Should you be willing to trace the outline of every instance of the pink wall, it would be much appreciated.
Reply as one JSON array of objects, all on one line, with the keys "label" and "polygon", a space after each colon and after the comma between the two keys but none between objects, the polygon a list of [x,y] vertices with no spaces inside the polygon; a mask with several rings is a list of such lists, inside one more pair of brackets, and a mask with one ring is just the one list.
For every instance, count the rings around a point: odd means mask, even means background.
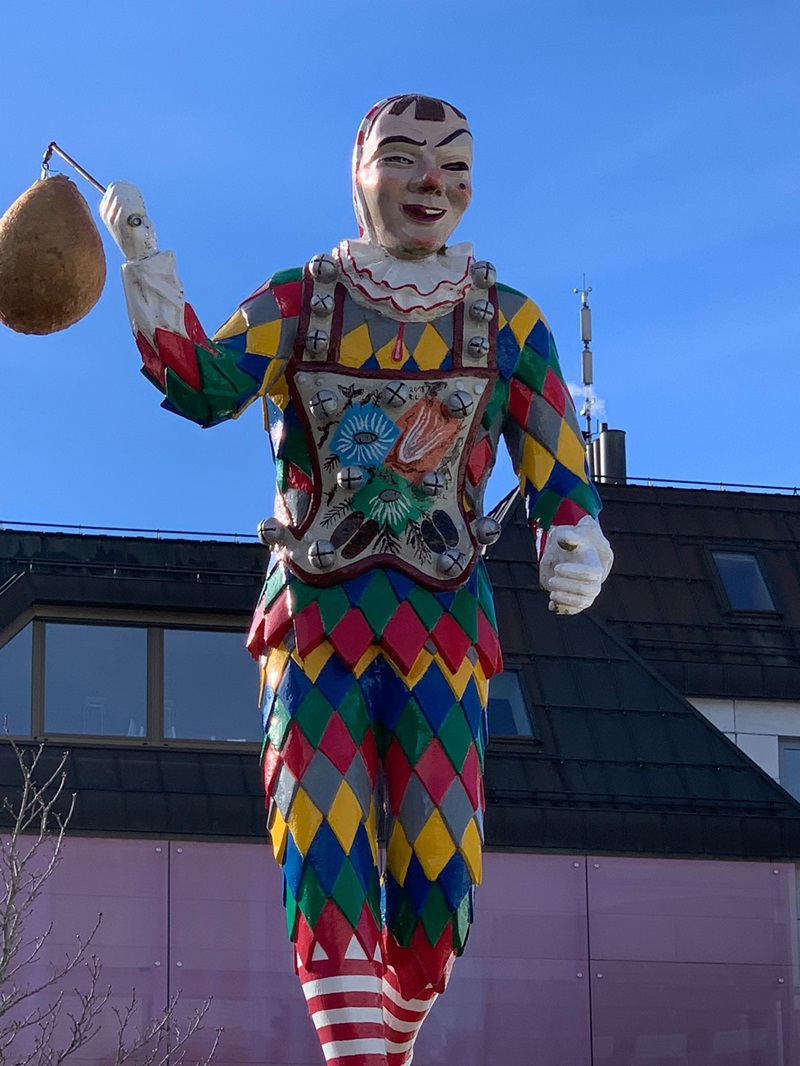
[{"label": "pink wall", "polygon": [[[795,996],[798,992],[794,867],[788,865],[489,853],[475,929],[446,996],[440,1000],[419,1040],[415,1066],[786,1066],[800,1063]],[[103,981],[112,986],[112,1005],[123,1005],[134,986],[147,1014],[158,1013],[169,991],[181,990],[183,1015],[210,995],[214,997],[198,1051],[216,1026],[224,1026],[218,1066],[320,1066],[322,1060],[292,969],[280,902],[280,881],[267,846],[73,838],[36,918],[41,926],[54,922],[48,953],[56,959],[104,913],[93,949],[103,962]],[[109,1014],[100,1033],[76,1063],[106,1066],[113,1046],[113,1017]]]}]

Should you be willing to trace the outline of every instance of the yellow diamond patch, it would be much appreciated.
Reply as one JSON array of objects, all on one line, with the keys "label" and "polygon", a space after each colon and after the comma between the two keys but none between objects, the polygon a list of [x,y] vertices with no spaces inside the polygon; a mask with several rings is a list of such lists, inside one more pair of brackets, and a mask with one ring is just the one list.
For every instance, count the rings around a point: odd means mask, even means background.
[{"label": "yellow diamond patch", "polygon": [[388,846],[387,861],[388,869],[399,884],[403,885],[411,857],[412,851],[400,822],[395,823]]},{"label": "yellow diamond patch", "polygon": [[341,364],[354,368],[360,368],[373,353],[372,344],[367,323],[361,323],[358,327],[342,337],[340,344],[339,360]]},{"label": "yellow diamond patch", "polygon": [[413,352],[413,356],[420,370],[424,371],[438,369],[441,365],[449,350],[447,345],[433,326],[429,322],[423,331],[419,341]]},{"label": "yellow diamond patch", "polygon": [[343,780],[328,814],[329,823],[345,852],[349,853],[357,830],[362,818],[361,808],[352,790],[346,781]]},{"label": "yellow diamond patch", "polygon": [[301,786],[297,791],[293,800],[287,821],[289,829],[301,855],[306,854],[323,819],[321,813]]},{"label": "yellow diamond patch", "polygon": [[443,820],[438,810],[434,810],[423,829],[415,841],[414,850],[426,876],[430,881],[435,881],[441,872],[450,860],[456,849],[450,833]]}]

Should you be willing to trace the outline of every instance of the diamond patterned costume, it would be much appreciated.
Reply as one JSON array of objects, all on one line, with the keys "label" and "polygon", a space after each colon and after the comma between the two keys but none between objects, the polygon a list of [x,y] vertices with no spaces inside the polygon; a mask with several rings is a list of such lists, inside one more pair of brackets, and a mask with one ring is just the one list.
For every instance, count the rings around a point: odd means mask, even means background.
[{"label": "diamond patterned costume", "polygon": [[[265,725],[264,773],[274,854],[283,868],[288,925],[301,967],[310,968],[316,959],[335,962],[356,949],[369,960],[382,951],[408,997],[443,987],[451,957],[462,952],[471,920],[473,888],[480,880],[484,806],[482,784],[488,680],[502,665],[486,567],[477,555],[461,574],[444,582],[409,574],[385,546],[352,576],[308,577],[284,551],[265,582],[248,638],[250,652],[261,662]],[[206,427],[235,416],[261,397],[276,460],[279,517],[292,529],[325,503],[315,499],[314,481],[322,476],[314,438],[326,424],[312,423],[291,380],[296,368],[307,364],[313,282],[308,269],[280,272],[240,307],[210,341],[187,305],[184,337],[162,330],[136,336],[147,376],[166,394],[162,405]],[[549,328],[535,304],[518,291],[499,285],[489,291],[494,308],[481,411],[455,464],[456,492],[466,524],[482,514],[482,496],[502,434],[518,474],[533,529],[577,522],[600,507],[585,470],[583,442]],[[414,480],[426,462],[435,467],[448,449],[449,424],[440,402],[423,397],[422,467],[400,454],[414,406],[392,423],[378,403],[353,402],[335,425],[328,465],[358,460],[367,471],[366,485],[342,493],[344,509],[331,520],[339,531],[356,512],[398,536],[410,521],[426,533],[429,558],[444,550],[442,513]],[[337,309],[321,368],[345,374],[339,384],[399,379],[411,388],[451,385],[454,376],[467,374],[465,300],[428,322],[399,322],[354,299],[339,274],[334,283]],[[383,512],[367,498],[375,484],[391,502]],[[381,882],[378,847],[381,834],[386,841],[386,870]]]}]

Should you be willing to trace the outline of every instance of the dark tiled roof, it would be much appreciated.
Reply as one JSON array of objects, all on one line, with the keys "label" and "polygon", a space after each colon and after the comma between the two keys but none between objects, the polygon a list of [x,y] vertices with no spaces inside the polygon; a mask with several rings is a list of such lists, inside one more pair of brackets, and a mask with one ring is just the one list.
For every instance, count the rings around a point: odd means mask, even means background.
[{"label": "dark tiled roof", "polygon": [[[488,563],[496,589],[501,635],[507,664],[522,671],[537,721],[538,740],[493,740],[487,756],[487,843],[494,847],[768,859],[800,859],[800,806],[691,707],[671,685],[620,638],[618,624],[605,625],[602,605],[577,618],[555,618],[538,586],[531,541],[519,506],[510,507],[503,534]],[[0,532],[0,628],[32,602],[242,612],[250,609],[260,584],[264,550],[248,545]],[[243,752],[203,752],[76,744],[71,751],[69,787],[79,792],[73,829],[90,832],[260,838],[264,820],[256,755]],[[18,780],[6,744],[0,748],[0,795],[13,788]],[[607,511],[615,527],[613,499]],[[52,745],[52,758],[63,745]]]},{"label": "dark tiled roof", "polygon": [[[607,626],[688,696],[800,700],[800,500],[798,496],[621,485],[603,487],[604,509],[601,522],[617,554],[614,569],[594,612]],[[722,595],[709,550],[714,549],[755,552],[778,609],[776,614],[731,611]]]},{"label": "dark tiled roof", "polygon": [[532,542],[520,505],[512,506],[490,561],[506,666],[521,669],[534,710],[540,743],[492,741],[487,767],[488,842],[503,847],[528,846],[635,853],[765,858],[800,857],[800,806],[694,708],[653,667],[635,654],[603,620],[597,605],[583,615],[559,618],[548,611],[546,595],[539,589]]}]

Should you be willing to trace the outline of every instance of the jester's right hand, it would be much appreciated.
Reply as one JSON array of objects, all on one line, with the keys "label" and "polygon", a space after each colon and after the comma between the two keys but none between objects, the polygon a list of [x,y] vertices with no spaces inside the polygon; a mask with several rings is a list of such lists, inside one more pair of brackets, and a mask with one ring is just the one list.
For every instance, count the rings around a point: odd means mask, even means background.
[{"label": "jester's right hand", "polygon": [[151,256],[158,251],[156,235],[152,221],[147,215],[144,201],[140,191],[134,184],[124,181],[116,181],[109,185],[100,203],[100,215],[112,236],[122,251],[127,261],[138,260]]}]

